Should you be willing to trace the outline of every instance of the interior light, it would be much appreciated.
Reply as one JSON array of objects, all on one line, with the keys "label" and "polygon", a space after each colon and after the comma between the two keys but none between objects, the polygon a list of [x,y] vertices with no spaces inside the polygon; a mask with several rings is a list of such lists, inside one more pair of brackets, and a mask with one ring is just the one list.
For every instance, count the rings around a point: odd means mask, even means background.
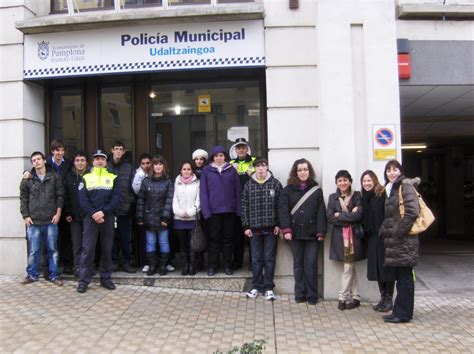
[{"label": "interior light", "polygon": [[416,143],[412,144],[402,144],[401,148],[404,149],[412,149],[416,150],[425,149],[427,148],[427,145],[424,143]]},{"label": "interior light", "polygon": [[149,97],[153,99],[154,98],[158,95],[153,91],[152,90],[149,94]]},{"label": "interior light", "polygon": [[174,108],[175,113],[176,115],[180,115],[181,111],[181,107],[180,105],[176,105]]}]

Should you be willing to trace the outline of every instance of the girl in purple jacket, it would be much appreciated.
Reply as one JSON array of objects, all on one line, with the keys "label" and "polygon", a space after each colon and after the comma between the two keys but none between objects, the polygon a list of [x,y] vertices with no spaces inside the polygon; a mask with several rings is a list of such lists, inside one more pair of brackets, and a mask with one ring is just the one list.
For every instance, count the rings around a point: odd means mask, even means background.
[{"label": "girl in purple jacket", "polygon": [[212,150],[209,165],[205,166],[202,172],[201,179],[200,197],[202,214],[208,222],[209,230],[208,255],[208,276],[215,275],[219,260],[219,253],[221,242],[222,244],[223,258],[224,267],[226,275],[232,275],[233,272],[231,267],[233,251],[233,232],[236,215],[240,216],[240,196],[241,194],[239,178],[235,168],[226,161],[227,155],[226,150],[221,146],[215,146]]}]

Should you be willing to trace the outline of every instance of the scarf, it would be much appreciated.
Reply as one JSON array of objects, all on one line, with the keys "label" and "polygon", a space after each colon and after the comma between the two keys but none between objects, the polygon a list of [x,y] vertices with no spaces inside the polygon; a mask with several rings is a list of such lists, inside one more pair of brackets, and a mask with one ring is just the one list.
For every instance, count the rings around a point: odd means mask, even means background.
[{"label": "scarf", "polygon": [[211,166],[217,169],[220,175],[226,166],[227,168],[227,164],[228,166],[229,164],[230,163],[226,162],[222,165],[221,166],[217,166],[213,161],[211,164]]},{"label": "scarf", "polygon": [[194,176],[192,173],[190,176],[186,178],[181,175],[180,176],[179,178],[182,183],[185,184],[190,184],[192,181]]},{"label": "scarf", "polygon": [[[354,238],[352,225],[342,227],[342,231],[344,250],[344,263],[354,263],[355,257],[354,242]],[[343,199],[342,196],[338,198],[341,206],[342,211],[348,213],[348,205],[349,205],[354,192],[355,191],[351,190],[351,194]]]}]

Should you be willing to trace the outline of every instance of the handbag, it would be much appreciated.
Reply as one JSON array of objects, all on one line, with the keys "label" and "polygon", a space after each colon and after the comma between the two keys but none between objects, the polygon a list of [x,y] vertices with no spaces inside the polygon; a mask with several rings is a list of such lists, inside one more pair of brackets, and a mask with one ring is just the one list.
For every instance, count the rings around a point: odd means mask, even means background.
[{"label": "handbag", "polygon": [[363,227],[361,223],[356,223],[358,224],[353,224],[353,228],[355,236],[359,239],[364,239],[365,237],[365,233]]},{"label": "handbag", "polygon": [[196,222],[195,227],[191,230],[190,243],[190,248],[192,252],[198,253],[203,252],[206,248],[206,238],[199,219],[198,212],[196,212]]},{"label": "handbag", "polygon": [[[415,236],[426,230],[430,225],[434,222],[435,218],[432,212],[428,207],[421,196],[415,188],[413,187],[417,196],[419,204],[419,208],[420,210],[417,218],[408,234],[411,236]],[[401,219],[404,217],[405,213],[404,203],[402,195],[402,186],[400,186],[399,191],[399,195],[400,207],[399,205]]]}]

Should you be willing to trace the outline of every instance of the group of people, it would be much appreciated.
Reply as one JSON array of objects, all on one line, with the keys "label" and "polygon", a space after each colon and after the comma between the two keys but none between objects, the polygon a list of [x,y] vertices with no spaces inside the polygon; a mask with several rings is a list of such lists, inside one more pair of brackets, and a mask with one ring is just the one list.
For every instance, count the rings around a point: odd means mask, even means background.
[{"label": "group of people", "polygon": [[[293,164],[285,187],[272,175],[266,158],[252,157],[248,141],[239,137],[228,153],[222,146],[215,146],[209,154],[203,149],[194,150],[191,160],[180,163],[177,177],[173,182],[166,160],[161,156],[142,155],[136,172],[125,159],[125,146],[118,141],[112,148],[110,158],[102,149],[94,152],[89,170],[87,153],[75,153],[72,165],[64,156],[64,145],[59,139],[51,143],[52,155],[47,159],[40,151],[31,154],[32,170],[24,174],[20,187],[21,210],[27,229],[29,248],[27,276],[22,282],[26,284],[38,281],[42,240],[46,241],[49,281],[62,286],[58,265],[57,240],[62,228],[70,227],[71,270],[79,278],[77,292],[85,293],[93,277],[97,243],[100,239],[100,282],[103,287],[113,290],[115,286],[111,278],[115,263],[127,272],[136,272],[131,265],[131,234],[132,215],[136,221],[138,234],[145,244],[146,263],[143,270],[149,275],[167,275],[172,255],[170,236],[177,237],[184,263],[181,275],[194,275],[203,265],[203,254],[194,252],[190,245],[192,232],[199,222],[207,237],[207,276],[214,276],[221,267],[228,276],[243,265],[245,238],[250,242],[249,260],[253,275],[251,289],[245,296],[255,298],[262,293],[267,300],[275,300],[274,275],[278,235],[282,234],[292,250],[295,285],[295,301],[316,305],[318,297],[318,253],[327,233],[327,225],[332,225],[330,259],[344,263],[339,295],[338,310],[353,309],[360,305],[355,262],[367,258],[367,279],[378,282],[381,298],[374,310],[382,312],[394,311],[383,320],[395,323],[410,321],[413,315],[414,287],[412,267],[416,265],[418,254],[418,237],[407,235],[419,212],[417,197],[411,180],[405,178],[401,164],[394,160],[388,162],[384,171],[385,187],[381,185],[374,171],[365,171],[361,177],[362,192],[353,191],[351,174],[344,169],[335,175],[336,192],[330,195],[326,206],[312,164],[307,159],[298,159]],[[405,207],[405,214],[401,216],[399,210],[400,197]],[[397,297],[394,305],[392,300],[395,281],[397,285]],[[68,258],[63,256],[65,268],[69,265]]]}]

